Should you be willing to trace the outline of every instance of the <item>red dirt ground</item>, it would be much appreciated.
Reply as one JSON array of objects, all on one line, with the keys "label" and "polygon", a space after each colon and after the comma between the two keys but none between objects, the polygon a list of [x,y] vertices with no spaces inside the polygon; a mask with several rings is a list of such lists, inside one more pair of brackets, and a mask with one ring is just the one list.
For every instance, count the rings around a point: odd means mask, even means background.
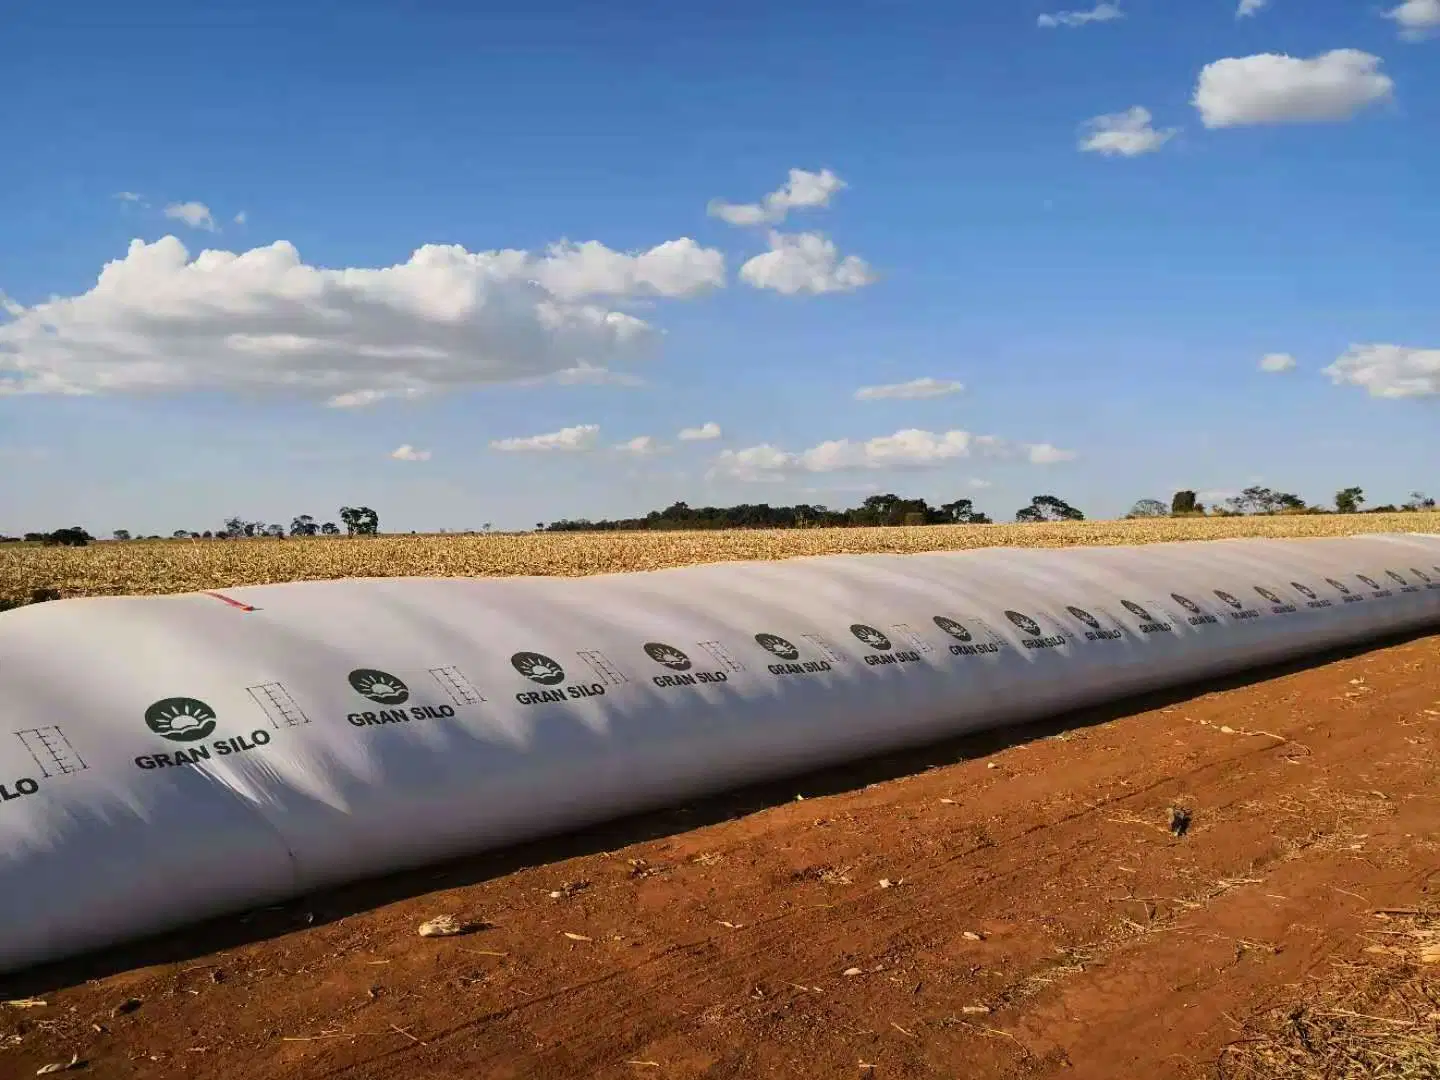
[{"label": "red dirt ground", "polygon": [[[37,998],[45,1005],[0,1005],[0,1077],[21,1077],[78,1055],[75,1076],[367,1080],[463,1078],[1170,1078],[1214,1076],[1223,1050],[1269,1009],[1305,999],[1343,962],[1364,961],[1379,909],[1434,911],[1440,896],[1440,637],[1420,637],[1366,651],[894,756],[538,844],[334,892],[94,957],[0,980],[0,999]],[[421,939],[417,925],[445,912],[486,924],[468,936]],[[1172,834],[1171,806],[1191,810],[1188,833]]]}]

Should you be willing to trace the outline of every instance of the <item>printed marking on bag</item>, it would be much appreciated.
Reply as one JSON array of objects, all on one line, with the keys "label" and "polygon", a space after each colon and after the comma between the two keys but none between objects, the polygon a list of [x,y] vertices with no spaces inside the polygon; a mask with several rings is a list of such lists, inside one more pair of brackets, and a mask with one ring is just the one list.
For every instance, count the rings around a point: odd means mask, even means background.
[{"label": "printed marking on bag", "polygon": [[956,641],[948,646],[949,655],[969,657],[998,654],[1004,649],[1004,641],[986,624],[977,618],[970,617],[963,621],[943,615],[932,616],[932,623]]},{"label": "printed marking on bag", "polygon": [[215,710],[204,701],[187,697],[170,697],[153,703],[144,713],[144,722],[153,733],[168,741],[185,745],[173,752],[141,755],[134,759],[136,766],[145,770],[198,764],[202,761],[258,750],[269,744],[272,737],[269,731],[258,729],[244,735],[226,737],[202,743],[217,731],[219,717]]},{"label": "printed marking on bag", "polygon": [[1021,643],[1024,648],[1035,650],[1064,647],[1069,642],[1064,634],[1048,634],[1034,618],[1018,611],[1006,609],[1004,613],[1006,619],[1022,633]]},{"label": "printed marking on bag", "polygon": [[[547,655],[536,652],[517,652],[511,656],[510,663],[519,674],[530,681],[552,689],[519,692],[514,695],[517,702],[522,705],[556,703],[602,696],[607,692],[603,682],[561,684],[566,683],[567,673],[560,663]],[[582,654],[577,655],[595,670],[595,664]],[[603,654],[591,651],[589,655],[603,658]],[[626,681],[617,668],[615,673],[622,681]]]},{"label": "printed marking on bag", "polygon": [[1138,629],[1141,635],[1174,634],[1173,615],[1169,619],[1165,617],[1170,614],[1157,602],[1149,601],[1143,604],[1127,599],[1122,599],[1121,605],[1138,620]]},{"label": "printed marking on bag", "polygon": [[912,649],[895,650],[893,641],[876,627],[862,623],[856,623],[849,627],[850,633],[859,641],[874,651],[863,656],[863,662],[870,667],[911,663],[920,661],[919,651]]},{"label": "printed marking on bag", "polygon": [[1285,602],[1281,597],[1271,590],[1258,585],[1253,587],[1255,592],[1259,595],[1268,603],[1273,614],[1281,615],[1292,614],[1298,611],[1297,606]]},{"label": "printed marking on bag", "polygon": [[1098,618],[1085,609],[1072,605],[1067,605],[1066,610],[1075,618],[1087,627],[1083,634],[1085,640],[1092,642],[1105,642],[1121,640],[1124,636],[1123,630],[1112,627],[1108,628],[1104,627]]},{"label": "printed marking on bag", "polygon": [[[457,713],[452,705],[414,703],[405,708],[398,708],[411,700],[411,689],[400,677],[379,669],[355,669],[348,675],[347,680],[356,693],[378,704],[393,706],[376,710],[355,711],[346,715],[347,722],[356,727],[377,726],[400,723],[407,723],[417,720],[453,718]],[[450,668],[427,669],[443,689],[451,689],[437,672],[448,671],[466,687],[470,685],[456,669]]]},{"label": "printed marking on bag", "polygon": [[1243,601],[1236,596],[1223,590],[1216,589],[1213,594],[1228,606],[1227,614],[1233,621],[1247,621],[1260,618],[1260,613],[1257,609],[1246,608]]},{"label": "printed marking on bag", "polygon": [[87,765],[76,751],[58,726],[48,725],[14,732],[16,737],[29,754],[38,769],[39,777],[23,776],[0,782],[0,805],[40,793],[43,782],[89,769]]},{"label": "printed marking on bag", "polygon": [[[769,664],[766,669],[771,674],[781,676],[816,674],[833,670],[834,660],[801,660],[801,650],[788,639],[772,633],[763,632],[753,635],[755,643],[782,662]],[[819,640],[830,655],[838,655],[814,635],[801,635],[812,644]]]},{"label": "printed marking on bag", "polygon": [[1221,621],[1218,617],[1205,611],[1198,603],[1186,596],[1178,593],[1172,593],[1170,597],[1186,611],[1185,620],[1189,626],[1220,625]]},{"label": "printed marking on bag", "polygon": [[[652,685],[663,688],[721,684],[728,680],[728,675],[722,670],[694,670],[694,662],[689,655],[679,648],[667,643],[651,641],[643,645],[643,651],[651,661],[669,670],[672,673],[651,676]],[[696,643],[703,649],[707,643]]]}]

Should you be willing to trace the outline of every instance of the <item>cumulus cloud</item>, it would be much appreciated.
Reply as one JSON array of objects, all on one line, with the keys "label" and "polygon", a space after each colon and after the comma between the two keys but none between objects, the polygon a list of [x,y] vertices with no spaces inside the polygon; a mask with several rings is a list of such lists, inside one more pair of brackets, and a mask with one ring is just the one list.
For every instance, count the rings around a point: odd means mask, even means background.
[{"label": "cumulus cloud", "polygon": [[1123,112],[1094,117],[1085,124],[1079,146],[1080,151],[1098,153],[1108,156],[1133,157],[1157,151],[1178,133],[1177,127],[1161,130],[1152,127],[1152,113],[1142,106],[1135,106]]},{"label": "cumulus cloud", "polygon": [[1440,349],[1422,349],[1386,344],[1354,345],[1332,364],[1321,370],[1337,385],[1351,385],[1363,388],[1372,396],[1380,398],[1415,398],[1440,396]]},{"label": "cumulus cloud", "polygon": [[531,436],[495,440],[490,443],[491,449],[506,452],[582,451],[592,449],[598,440],[600,429],[599,424],[587,424],[564,428],[556,432]]},{"label": "cumulus cloud", "polygon": [[395,460],[411,462],[421,462],[430,460],[432,455],[429,450],[418,450],[409,444],[404,444],[392,452],[390,457]]},{"label": "cumulus cloud", "polygon": [[1440,32],[1440,0],[1404,0],[1404,2],[1384,13],[1386,17],[1395,21],[1400,28],[1401,37],[1410,41],[1421,41]]},{"label": "cumulus cloud", "polygon": [[235,215],[233,220],[236,225],[244,225],[247,221],[247,215],[246,211],[242,210]]},{"label": "cumulus cloud", "polygon": [[638,456],[648,456],[658,451],[659,448],[653,436],[644,435],[638,436],[616,446],[616,450]]},{"label": "cumulus cloud", "polygon": [[210,209],[203,203],[192,201],[181,203],[171,203],[165,207],[163,213],[166,218],[180,221],[193,228],[213,232],[218,230]]},{"label": "cumulus cloud", "polygon": [[107,263],[90,291],[25,307],[12,305],[0,327],[0,394],[25,392],[74,394],[206,391],[270,392],[352,405],[446,389],[560,376],[567,371],[578,381],[650,351],[658,334],[650,324],[616,306],[639,297],[689,298],[724,283],[724,255],[682,238],[627,256],[596,243],[558,244],[540,254],[517,250],[470,252],[457,245],[426,245],[403,263],[388,267],[327,269],[306,265],[293,245],[284,241],[240,253],[206,249],[193,259],[179,238],[167,236],[153,243],[133,240],[124,258]]},{"label": "cumulus cloud", "polygon": [[750,226],[782,223],[792,210],[823,208],[828,207],[832,196],[848,186],[829,169],[823,169],[818,173],[792,167],[789,171],[787,183],[780,188],[764,196],[759,203],[734,204],[718,198],[710,201],[706,211],[711,215],[736,226]]},{"label": "cumulus cloud", "polygon": [[721,438],[722,432],[720,425],[714,422],[707,422],[698,427],[683,428],[678,434],[678,438],[683,441],[703,441]]},{"label": "cumulus cloud", "polygon": [[1259,363],[1260,370],[1269,373],[1281,373],[1290,371],[1297,366],[1297,361],[1292,355],[1283,353],[1274,353],[1263,356]]},{"label": "cumulus cloud", "polygon": [[965,389],[963,383],[952,380],[943,380],[930,377],[922,377],[902,383],[863,387],[855,391],[854,396],[856,400],[866,401],[891,399],[898,400],[913,400],[933,398],[959,393]]},{"label": "cumulus cloud", "polygon": [[1273,53],[1213,61],[1202,70],[1191,101],[1208,129],[1264,124],[1333,122],[1349,119],[1368,107],[1392,98],[1394,81],[1380,71],[1381,59],[1356,49],[1336,49],[1307,60]]},{"label": "cumulus cloud", "polygon": [[908,429],[863,441],[845,439],[827,441],[800,452],[788,452],[767,443],[736,451],[724,451],[716,458],[711,475],[743,480],[776,479],[795,474],[887,469],[917,469],[937,466],[953,460],[980,455],[998,457],[1023,456],[1036,465],[1072,459],[1075,453],[1044,444],[1012,443],[995,436],[977,435],[961,430],[933,432],[917,429]]},{"label": "cumulus cloud", "polygon": [[1078,27],[1097,22],[1105,22],[1124,18],[1124,13],[1116,2],[1099,2],[1093,9],[1085,10],[1065,11],[1041,14],[1036,21],[1040,28]]},{"label": "cumulus cloud", "polygon": [[878,279],[865,260],[855,255],[840,257],[834,243],[820,233],[785,234],[772,230],[769,235],[770,250],[745,262],[739,272],[741,280],[756,288],[771,289],[785,295],[849,292],[873,283]]},{"label": "cumulus cloud", "polygon": [[1236,13],[1236,18],[1241,18],[1253,16],[1268,6],[1270,0],[1240,0]]},{"label": "cumulus cloud", "polygon": [[1079,455],[1074,451],[1062,449],[1046,443],[1025,444],[1023,448],[1029,462],[1038,465],[1057,464],[1074,460]]}]

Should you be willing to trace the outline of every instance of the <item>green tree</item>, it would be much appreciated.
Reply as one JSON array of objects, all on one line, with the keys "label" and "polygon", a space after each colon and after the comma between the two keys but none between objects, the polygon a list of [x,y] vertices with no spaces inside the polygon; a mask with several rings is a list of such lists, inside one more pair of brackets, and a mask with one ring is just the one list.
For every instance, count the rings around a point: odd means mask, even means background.
[{"label": "green tree", "polygon": [[1146,498],[1138,500],[1131,509],[1127,518],[1141,518],[1162,517],[1168,515],[1171,511],[1159,500]]},{"label": "green tree", "polygon": [[1419,491],[1413,491],[1408,501],[1402,505],[1401,509],[1408,511],[1426,511],[1436,509],[1436,500]]},{"label": "green tree", "polygon": [[1362,489],[1357,486],[1339,490],[1335,496],[1335,505],[1337,512],[1344,514],[1350,514],[1358,512],[1365,499]]},{"label": "green tree", "polygon": [[1084,513],[1054,495],[1039,495],[1032,498],[1030,505],[1022,508],[1016,512],[1015,521],[1028,523],[1062,521],[1075,521],[1084,520]]},{"label": "green tree", "polygon": [[346,528],[348,535],[376,535],[378,531],[378,515],[373,509],[366,507],[347,507],[340,508],[339,515]]},{"label": "green tree", "polygon": [[326,522],[320,528],[321,535],[332,536],[336,536],[340,534],[340,529],[334,522]]},{"label": "green tree", "polygon": [[319,531],[320,527],[311,515],[302,514],[295,517],[292,521],[290,531],[290,536],[315,536]]},{"label": "green tree", "polygon": [[112,533],[114,540],[119,541],[130,541],[132,538],[131,533],[125,529],[117,529]]},{"label": "green tree", "polygon": [[1173,494],[1171,504],[1171,514],[1180,515],[1196,513],[1199,508],[1196,492],[1192,490],[1181,490]]}]

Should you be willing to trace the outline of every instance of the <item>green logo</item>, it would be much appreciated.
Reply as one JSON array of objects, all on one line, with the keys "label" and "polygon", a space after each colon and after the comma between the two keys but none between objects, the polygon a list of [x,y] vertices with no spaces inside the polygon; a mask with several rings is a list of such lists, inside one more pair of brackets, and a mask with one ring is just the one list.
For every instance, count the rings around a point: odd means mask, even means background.
[{"label": "green logo", "polygon": [[184,697],[175,697],[157,701],[146,710],[144,716],[147,726],[156,734],[174,742],[194,742],[208,737],[215,731],[217,715],[213,709],[201,700]]},{"label": "green logo", "polygon": [[384,705],[397,705],[402,704],[409,699],[409,689],[401,679],[384,671],[372,669],[358,669],[351,672],[348,677],[349,683],[356,692],[371,700]]}]

